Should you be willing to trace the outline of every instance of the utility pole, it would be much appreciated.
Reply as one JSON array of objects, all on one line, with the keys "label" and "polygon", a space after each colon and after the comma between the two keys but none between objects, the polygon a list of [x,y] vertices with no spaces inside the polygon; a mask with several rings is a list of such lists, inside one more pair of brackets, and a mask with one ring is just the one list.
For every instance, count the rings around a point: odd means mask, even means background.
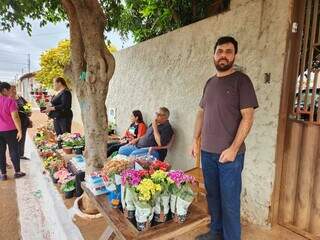
[{"label": "utility pole", "polygon": [[28,54],[28,64],[27,62],[28,68],[28,73],[30,73],[30,67],[31,63],[30,58],[30,54]]}]

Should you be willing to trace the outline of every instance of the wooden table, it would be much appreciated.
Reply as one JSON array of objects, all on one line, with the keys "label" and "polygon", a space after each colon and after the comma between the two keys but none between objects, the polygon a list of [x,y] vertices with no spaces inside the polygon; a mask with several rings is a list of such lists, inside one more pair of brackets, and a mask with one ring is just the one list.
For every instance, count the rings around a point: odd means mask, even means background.
[{"label": "wooden table", "polygon": [[87,186],[85,182],[82,182],[82,188],[87,194],[91,200],[96,206],[107,222],[108,226],[104,233],[101,235],[100,240],[112,239],[116,236],[121,240],[165,240],[172,239],[187,232],[195,230],[200,227],[205,226],[210,222],[210,218],[208,214],[194,204],[191,205],[189,209],[189,214],[186,221],[182,224],[176,223],[171,220],[168,221],[149,228],[148,230],[142,231],[138,231],[134,225],[125,216],[119,209],[112,208],[109,203],[107,199],[106,195],[94,196],[93,194]]}]

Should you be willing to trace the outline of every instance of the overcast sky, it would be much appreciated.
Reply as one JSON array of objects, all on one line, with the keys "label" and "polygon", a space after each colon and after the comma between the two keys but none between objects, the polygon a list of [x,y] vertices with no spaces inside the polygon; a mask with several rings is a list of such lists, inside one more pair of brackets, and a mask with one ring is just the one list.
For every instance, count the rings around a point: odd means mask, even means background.
[{"label": "overcast sky", "polygon": [[[56,47],[58,42],[61,40],[69,38],[69,33],[64,23],[60,23],[56,25],[50,24],[40,29],[38,22],[33,22],[33,31],[31,37],[24,31],[17,27],[10,32],[0,32],[0,81],[13,81],[16,77],[20,77],[22,73],[26,73],[28,70],[28,55],[30,53],[31,71],[39,70],[39,58],[42,52],[50,48]],[[120,39],[119,35],[115,33],[109,33],[108,37],[118,50],[134,45],[131,39],[124,42]]]}]

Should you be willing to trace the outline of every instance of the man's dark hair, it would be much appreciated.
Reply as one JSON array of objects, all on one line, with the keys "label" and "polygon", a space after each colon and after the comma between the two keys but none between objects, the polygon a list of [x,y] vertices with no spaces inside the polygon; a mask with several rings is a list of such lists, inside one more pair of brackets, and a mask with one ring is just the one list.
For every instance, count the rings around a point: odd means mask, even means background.
[{"label": "man's dark hair", "polygon": [[217,47],[218,46],[228,43],[232,43],[234,45],[235,53],[236,55],[238,51],[238,43],[233,37],[229,36],[222,36],[224,37],[220,37],[215,44],[214,48],[214,52],[216,51]]},{"label": "man's dark hair", "polygon": [[2,93],[4,89],[9,90],[11,89],[11,85],[9,83],[5,82],[1,82],[0,85],[0,93]]}]

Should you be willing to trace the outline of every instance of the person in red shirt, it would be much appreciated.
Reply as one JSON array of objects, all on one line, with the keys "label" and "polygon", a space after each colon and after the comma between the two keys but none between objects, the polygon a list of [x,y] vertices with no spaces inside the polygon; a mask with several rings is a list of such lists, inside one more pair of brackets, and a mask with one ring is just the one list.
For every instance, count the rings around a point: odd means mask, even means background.
[{"label": "person in red shirt", "polygon": [[139,140],[143,135],[145,135],[147,128],[143,120],[143,118],[142,114],[140,110],[135,110],[132,112],[131,119],[131,123],[129,127],[125,132],[119,143],[113,144],[108,144],[108,150],[107,155],[108,157],[114,153],[114,152],[119,150],[120,147],[125,145],[133,141]]}]

